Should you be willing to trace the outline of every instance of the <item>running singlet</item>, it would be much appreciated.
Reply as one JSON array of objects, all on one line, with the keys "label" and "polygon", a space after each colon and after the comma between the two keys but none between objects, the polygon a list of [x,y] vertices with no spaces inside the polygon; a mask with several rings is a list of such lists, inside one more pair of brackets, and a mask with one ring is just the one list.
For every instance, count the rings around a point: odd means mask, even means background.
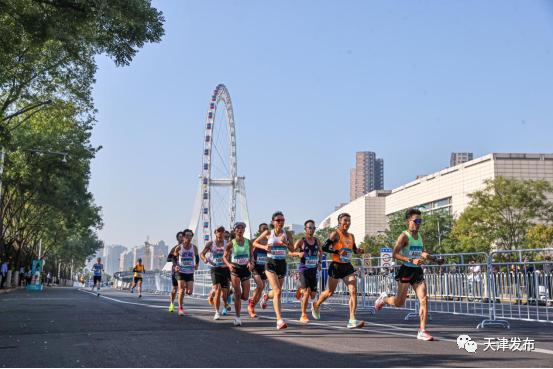
[{"label": "running singlet", "polygon": [[353,249],[353,237],[350,233],[348,236],[344,236],[340,230],[337,231],[339,238],[338,242],[334,245],[333,249],[336,251],[340,251],[344,250],[348,253],[346,255],[332,254],[332,261],[339,263],[350,263],[352,255]]},{"label": "running singlet", "polygon": [[[268,239],[268,243],[271,247],[271,252],[267,252],[267,257],[276,260],[282,260],[286,259],[288,247],[281,242],[281,238],[276,236],[274,230],[272,230]],[[282,231],[286,240],[287,238],[286,231]]]},{"label": "running singlet", "polygon": [[211,260],[213,264],[209,266],[212,268],[216,268],[225,267],[226,265],[223,260],[224,253],[227,245],[227,241],[225,239],[223,242],[223,246],[221,247],[217,246],[216,241],[213,241],[211,248],[211,256],[210,260]]},{"label": "running singlet", "polygon": [[97,263],[95,264],[94,264],[92,269],[93,269],[94,276],[101,276],[103,268],[103,264],[99,264]]},{"label": "running singlet", "polygon": [[263,266],[266,264],[267,260],[267,252],[264,250],[257,248],[255,248],[254,251],[253,250],[256,265]]},{"label": "running singlet", "polygon": [[144,265],[142,264],[143,265],[136,264],[134,268],[134,277],[141,278],[142,278],[142,273],[144,273],[145,269]]},{"label": "running singlet", "polygon": [[304,252],[304,256],[300,260],[300,270],[316,268],[318,265],[319,260],[318,251],[318,245],[316,241],[313,245],[310,245],[304,237],[302,246],[301,251]]},{"label": "running singlet", "polygon": [[195,259],[194,246],[190,245],[190,249],[186,249],[182,246],[180,247],[178,264],[179,268],[179,273],[184,274],[193,274],[195,266]]},{"label": "running singlet", "polygon": [[232,255],[231,262],[238,265],[247,265],[250,260],[250,244],[248,239],[244,239],[244,243],[241,247],[238,243],[234,238],[232,241]]},{"label": "running singlet", "polygon": [[[414,259],[419,259],[422,257],[423,247],[423,243],[422,238],[420,234],[418,234],[418,238],[415,240],[409,231],[404,231],[404,233],[408,239],[408,245],[401,249],[401,253],[403,256]],[[398,261],[406,266],[411,267],[421,267],[410,262]]]}]

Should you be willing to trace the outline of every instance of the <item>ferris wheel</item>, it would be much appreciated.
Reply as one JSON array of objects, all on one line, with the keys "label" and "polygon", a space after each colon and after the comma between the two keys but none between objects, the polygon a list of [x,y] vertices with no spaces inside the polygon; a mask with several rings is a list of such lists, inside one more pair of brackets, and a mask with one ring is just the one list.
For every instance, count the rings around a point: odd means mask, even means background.
[{"label": "ferris wheel", "polygon": [[204,127],[204,136],[202,158],[202,164],[199,187],[189,227],[197,236],[196,242],[199,246],[212,239],[214,227],[222,225],[227,229],[231,228],[236,221],[243,221],[246,225],[245,237],[250,238],[251,234],[244,181],[246,177],[238,177],[237,170],[236,135],[233,108],[229,92],[224,84],[219,84],[213,92],[210,99]]}]

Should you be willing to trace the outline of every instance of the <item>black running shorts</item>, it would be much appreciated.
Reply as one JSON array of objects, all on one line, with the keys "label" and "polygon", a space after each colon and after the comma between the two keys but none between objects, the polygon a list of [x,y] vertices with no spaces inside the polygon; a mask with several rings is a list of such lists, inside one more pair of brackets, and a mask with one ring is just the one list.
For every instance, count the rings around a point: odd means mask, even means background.
[{"label": "black running shorts", "polygon": [[308,268],[310,269],[306,269],[299,273],[300,279],[300,285],[302,289],[306,289],[307,288],[311,289],[312,293],[317,291],[317,268]]},{"label": "black running shorts", "polygon": [[353,267],[351,263],[345,263],[331,262],[331,263],[328,269],[328,273],[331,278],[338,279],[343,279],[355,273],[355,269]]},{"label": "black running shorts", "polygon": [[253,275],[259,275],[262,280],[266,280],[267,278],[265,271],[265,265],[260,265],[256,264],[252,272]]},{"label": "black running shorts", "polygon": [[226,267],[216,267],[218,268],[213,268],[211,269],[211,273],[212,285],[215,285],[220,284],[222,289],[223,288],[228,289],[230,285],[230,272],[228,268]]},{"label": "black running shorts", "polygon": [[231,273],[231,275],[239,278],[241,282],[248,281],[251,277],[251,273],[248,268],[247,265],[243,265],[233,264],[235,268]]},{"label": "black running shorts", "polygon": [[286,260],[276,260],[269,258],[265,266],[265,271],[267,272],[274,273],[277,275],[278,279],[282,279],[285,278],[287,271],[287,267]]},{"label": "black running shorts", "polygon": [[175,272],[175,277],[177,281],[184,280],[182,281],[189,282],[194,281],[194,274],[176,273]]},{"label": "black running shorts", "polygon": [[143,278],[141,277],[135,277],[134,276],[133,281],[136,285],[138,282],[138,281],[142,282],[143,280]]},{"label": "black running shorts", "polygon": [[402,265],[401,266],[395,276],[395,280],[401,283],[410,283],[412,286],[424,281],[424,273],[422,267],[413,267]]}]

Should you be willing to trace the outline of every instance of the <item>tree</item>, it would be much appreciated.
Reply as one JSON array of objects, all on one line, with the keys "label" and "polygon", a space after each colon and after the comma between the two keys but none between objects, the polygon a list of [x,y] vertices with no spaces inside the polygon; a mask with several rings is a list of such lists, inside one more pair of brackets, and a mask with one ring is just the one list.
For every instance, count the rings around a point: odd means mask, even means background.
[{"label": "tree", "polygon": [[549,225],[553,220],[553,203],[546,198],[546,193],[553,192],[553,187],[546,180],[520,180],[513,178],[497,177],[485,181],[485,188],[470,195],[471,201],[469,205],[454,225],[451,236],[455,246],[455,252],[468,252],[481,251],[488,252],[493,248],[513,250],[523,248],[527,243],[527,237],[530,230],[539,223]]},{"label": "tree", "polygon": [[39,111],[53,105],[57,101],[70,102],[83,114],[94,115],[91,93],[96,69],[95,55],[104,54],[113,59],[118,66],[128,65],[139,49],[149,42],[158,42],[164,34],[162,13],[150,6],[150,0],[117,1],[105,0],[1,0],[0,5],[0,107],[0,145],[10,141],[10,133]]},{"label": "tree", "polygon": [[383,247],[388,247],[393,246],[388,243],[388,237],[384,234],[377,234],[375,235],[366,235],[363,240],[359,245],[365,252],[365,254],[369,254],[373,257],[380,257],[380,249]]},{"label": "tree", "polygon": [[528,229],[526,240],[526,246],[529,248],[545,248],[553,246],[553,225],[537,224]]},{"label": "tree", "polygon": [[319,238],[323,243],[328,239],[331,233],[337,229],[337,227],[323,227],[325,228],[320,228],[316,230],[315,235],[315,237]]}]

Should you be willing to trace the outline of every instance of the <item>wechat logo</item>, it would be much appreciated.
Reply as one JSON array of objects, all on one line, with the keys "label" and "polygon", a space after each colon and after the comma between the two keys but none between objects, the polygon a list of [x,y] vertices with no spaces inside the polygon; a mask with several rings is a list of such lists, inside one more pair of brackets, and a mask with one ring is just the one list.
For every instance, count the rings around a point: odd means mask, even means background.
[{"label": "wechat logo", "polygon": [[471,353],[475,353],[477,350],[478,346],[476,342],[472,341],[472,339],[467,335],[460,335],[457,339],[458,350],[459,349],[464,349],[468,352]]}]

